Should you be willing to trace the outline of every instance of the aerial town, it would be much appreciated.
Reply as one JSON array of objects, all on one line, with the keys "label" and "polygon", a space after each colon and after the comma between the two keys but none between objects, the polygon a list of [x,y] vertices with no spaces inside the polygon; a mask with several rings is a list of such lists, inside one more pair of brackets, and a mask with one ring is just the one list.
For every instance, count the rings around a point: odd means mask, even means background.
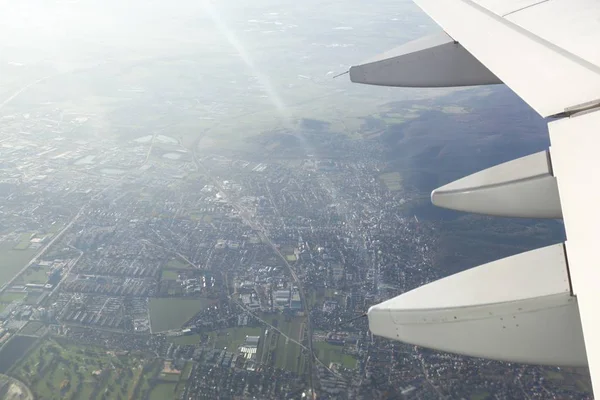
[{"label": "aerial town", "polygon": [[[342,140],[334,145],[345,149],[337,154],[326,146],[292,154],[286,148],[280,157],[232,153],[216,154],[184,143],[177,133],[161,130],[127,140],[82,136],[88,117],[47,110],[40,115],[15,113],[3,117],[0,145],[0,251],[0,373],[12,377],[31,398],[134,399],[414,399],[446,398],[451,399],[580,398],[587,385],[576,370],[508,364],[441,353],[372,336],[364,314],[370,306],[445,275],[436,265],[436,227],[429,221],[420,221],[409,207],[423,196],[403,183],[401,174],[371,155],[378,151],[379,142]],[[0,393],[13,390],[10,381],[0,381]],[[270,149],[286,145],[273,138]]]}]

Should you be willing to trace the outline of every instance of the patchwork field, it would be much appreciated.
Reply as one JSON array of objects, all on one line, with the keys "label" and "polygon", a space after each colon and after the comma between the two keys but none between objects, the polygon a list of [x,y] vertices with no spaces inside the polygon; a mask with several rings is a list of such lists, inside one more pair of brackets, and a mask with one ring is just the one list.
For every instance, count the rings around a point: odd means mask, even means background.
[{"label": "patchwork field", "polygon": [[126,399],[139,398],[162,399],[178,398],[183,391],[191,369],[191,364],[187,363],[182,370],[164,374],[164,362],[159,359],[154,359],[139,353],[118,354],[98,347],[82,346],[51,339],[47,339],[29,352],[26,357],[19,362],[10,370],[9,374],[19,379],[29,386],[35,397],[41,399],[88,399],[95,398]]},{"label": "patchwork field", "polygon": [[267,337],[263,340],[262,344],[257,354],[258,358],[262,363],[301,374],[305,372],[306,360],[303,354],[301,346],[289,339],[290,338],[301,343],[304,335],[304,317],[287,317],[282,314],[263,314],[261,317],[284,334],[281,334],[273,329],[269,329]]}]

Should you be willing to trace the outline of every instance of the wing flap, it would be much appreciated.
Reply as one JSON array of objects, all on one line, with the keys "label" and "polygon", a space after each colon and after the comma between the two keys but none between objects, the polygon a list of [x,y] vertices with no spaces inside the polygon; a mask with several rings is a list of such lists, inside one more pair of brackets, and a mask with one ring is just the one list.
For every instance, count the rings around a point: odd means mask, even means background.
[{"label": "wing flap", "polygon": [[562,113],[567,109],[583,104],[597,101],[600,97],[600,68],[566,49],[544,39],[516,24],[469,0],[416,0],[417,4],[439,24],[445,31],[521,97],[542,116],[550,116]]},{"label": "wing flap", "polygon": [[432,203],[437,206],[462,211],[498,216],[533,218],[562,218],[560,201],[556,179],[552,174],[548,151],[543,151],[489,168],[445,185],[433,191],[431,195]]},{"label": "wing flap", "polygon": [[577,303],[577,299],[570,294],[570,287],[563,245],[558,244],[520,254],[480,266],[440,280],[418,288],[370,308],[368,313],[370,330],[375,334],[408,343],[450,352],[507,361],[540,364],[582,366],[587,362]]}]

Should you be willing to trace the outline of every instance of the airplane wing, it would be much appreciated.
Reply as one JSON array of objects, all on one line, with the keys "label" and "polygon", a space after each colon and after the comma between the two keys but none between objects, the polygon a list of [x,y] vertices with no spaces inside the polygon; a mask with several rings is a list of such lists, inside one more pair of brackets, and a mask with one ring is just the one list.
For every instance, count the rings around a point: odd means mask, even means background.
[{"label": "airplane wing", "polygon": [[593,0],[414,0],[445,32],[409,43],[350,69],[352,82],[388,86],[417,87],[447,87],[504,83],[543,117],[549,117],[550,149],[493,167],[453,182],[433,191],[432,202],[441,207],[499,216],[564,219],[567,239],[565,243],[534,250],[477,267],[426,285],[374,306],[368,312],[370,329],[375,334],[401,341],[456,353],[524,363],[559,365],[588,365],[595,392],[600,394],[600,312],[595,308],[600,302],[600,267],[596,250],[600,245],[600,190],[595,182],[600,171],[600,2]]}]

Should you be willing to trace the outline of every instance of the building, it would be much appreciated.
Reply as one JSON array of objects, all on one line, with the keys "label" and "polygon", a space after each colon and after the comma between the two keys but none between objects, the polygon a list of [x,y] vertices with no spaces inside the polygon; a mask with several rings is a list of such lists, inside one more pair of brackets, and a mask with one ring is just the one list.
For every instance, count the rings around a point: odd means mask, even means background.
[{"label": "building", "polygon": [[292,295],[290,303],[290,307],[292,310],[296,310],[298,311],[302,310],[302,303],[300,297],[299,292],[294,292]]},{"label": "building", "polygon": [[284,308],[289,307],[290,301],[290,290],[288,289],[286,290],[278,290],[273,293],[274,302],[274,306],[278,308]]},{"label": "building", "polygon": [[260,336],[246,336],[245,344],[244,345],[248,347],[258,347],[260,339]]},{"label": "building", "polygon": [[257,351],[260,340],[260,336],[246,336],[244,344],[240,346],[239,350],[244,356],[248,360],[254,360],[256,356]]}]

